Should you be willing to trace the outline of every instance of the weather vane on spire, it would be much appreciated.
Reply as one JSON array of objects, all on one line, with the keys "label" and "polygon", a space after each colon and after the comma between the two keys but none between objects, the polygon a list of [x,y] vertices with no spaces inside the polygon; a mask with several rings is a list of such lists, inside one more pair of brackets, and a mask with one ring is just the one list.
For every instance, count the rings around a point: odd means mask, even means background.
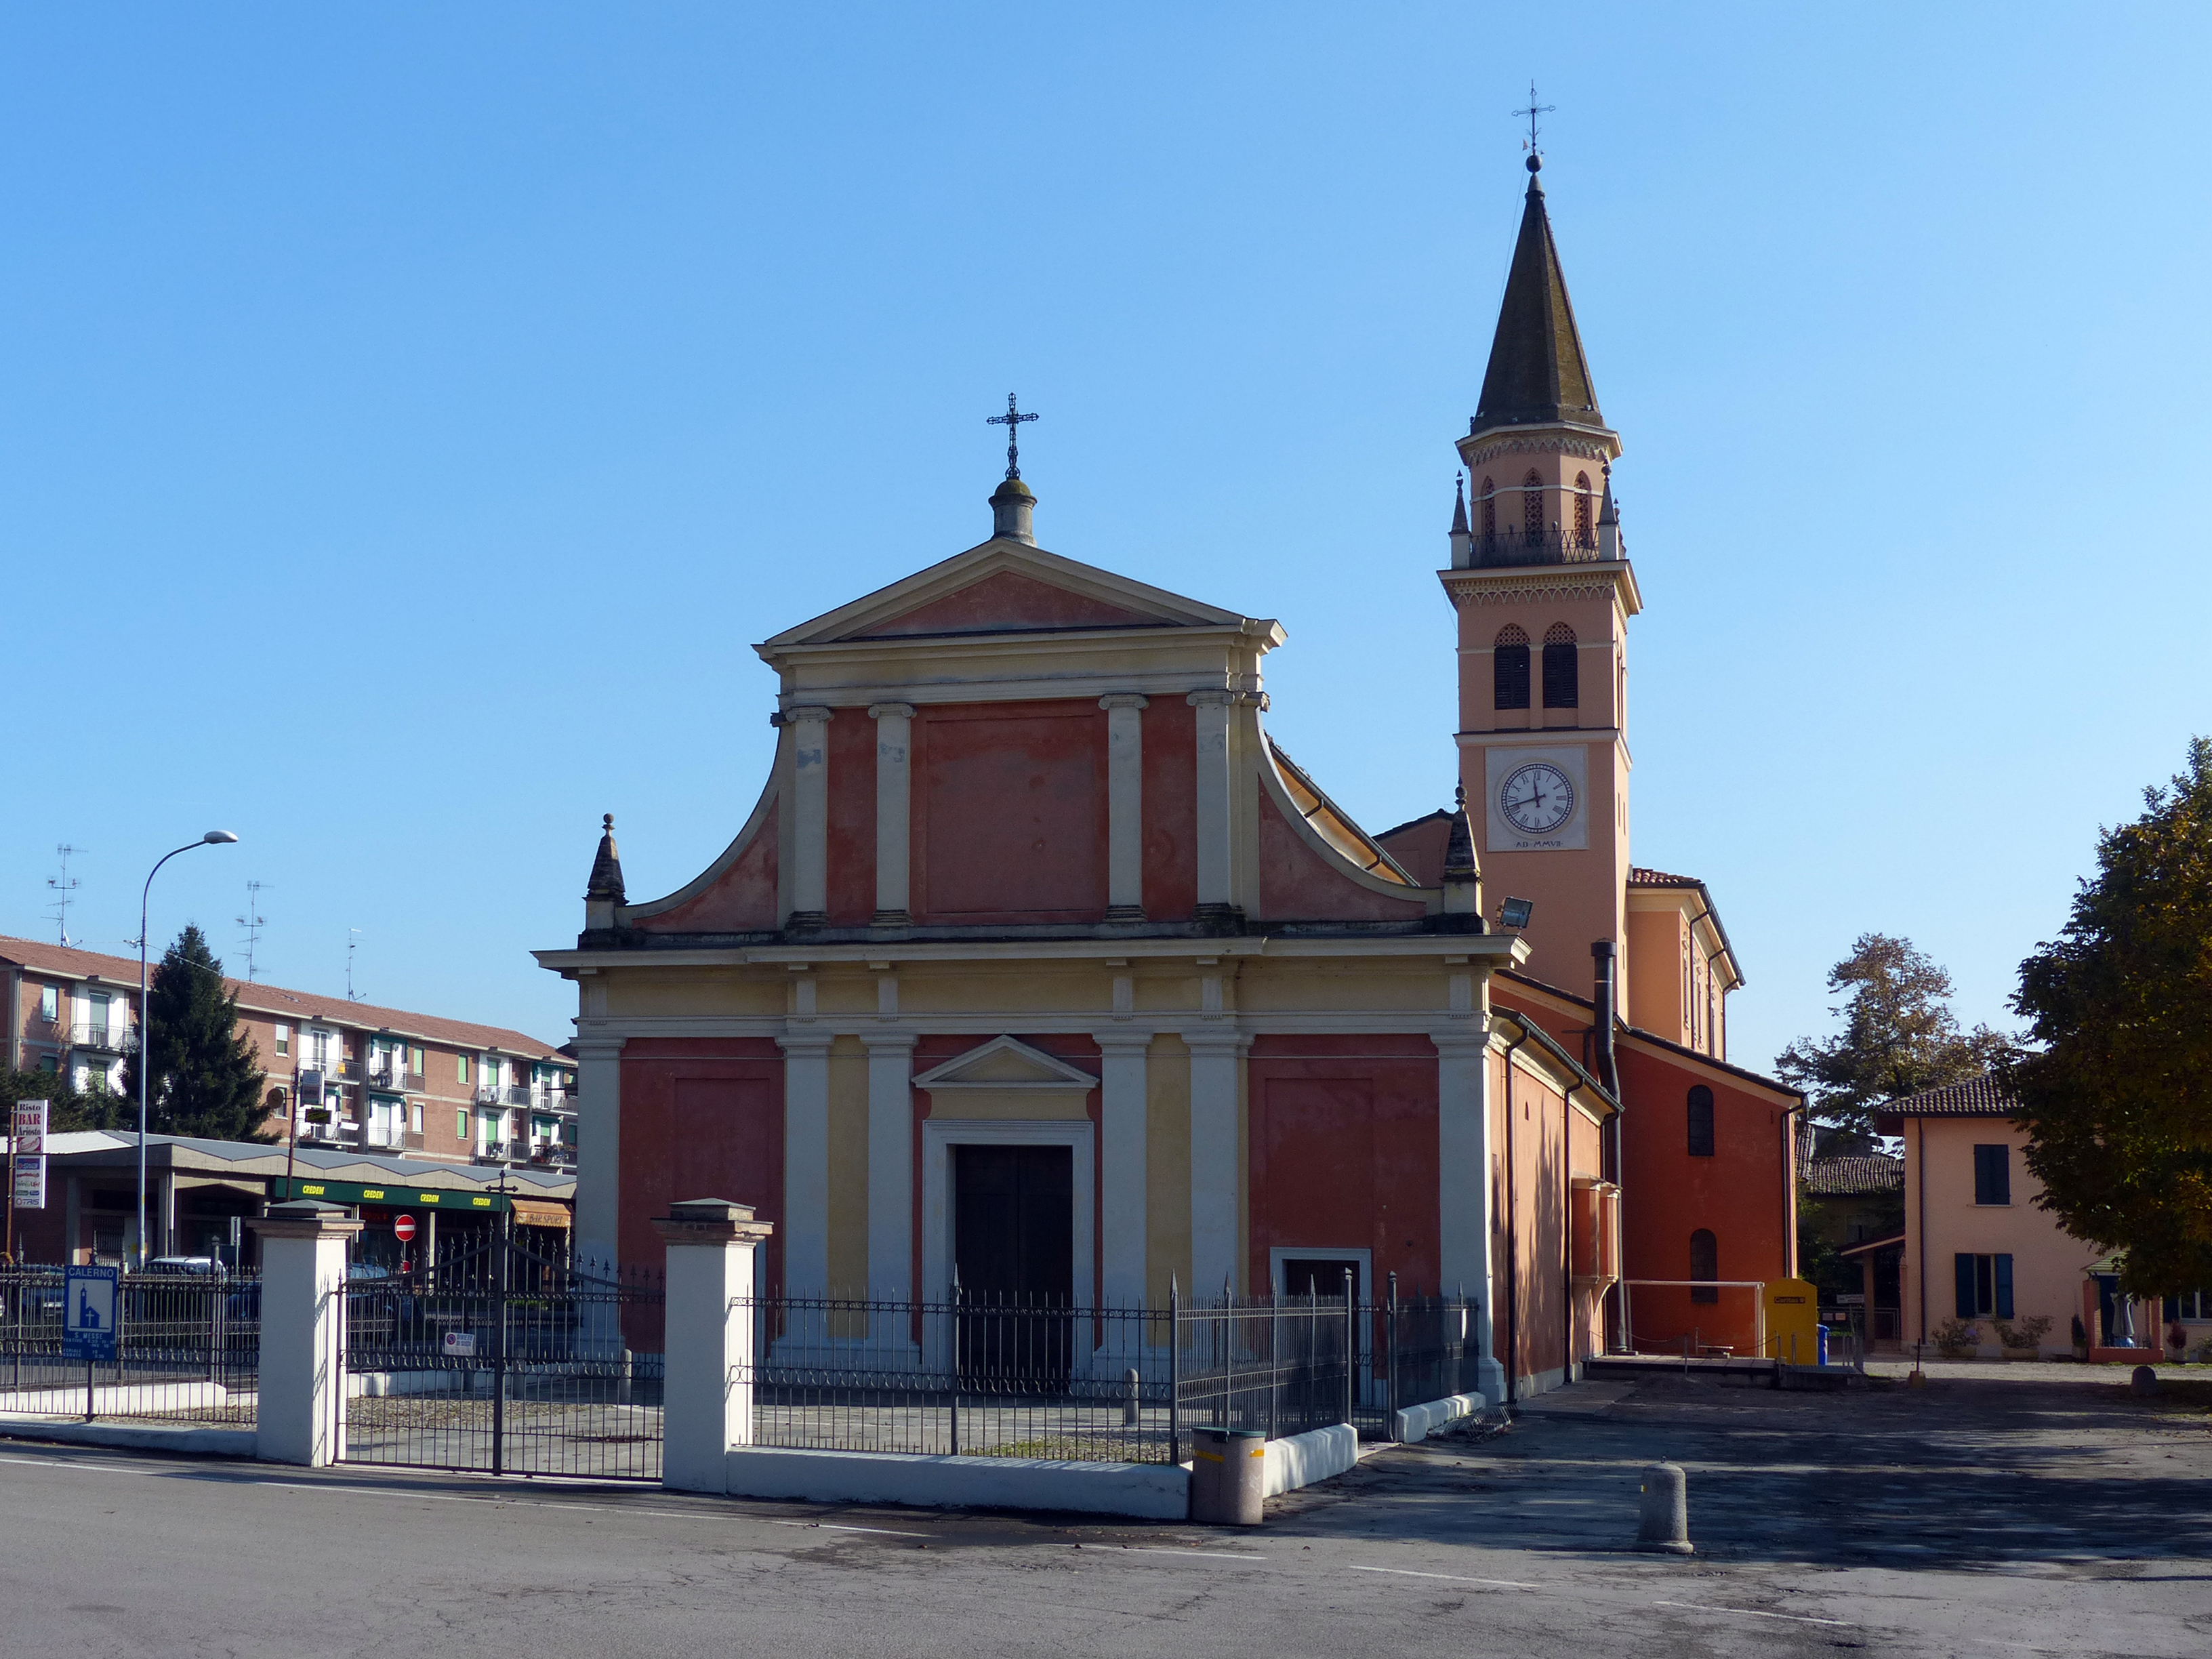
[{"label": "weather vane on spire", "polygon": [[1019,423],[1037,421],[1039,416],[1036,413],[1018,412],[1016,394],[1010,392],[1007,402],[1007,411],[1005,415],[987,417],[987,424],[1005,424],[1008,428],[1008,465],[1006,478],[1011,481],[1019,481],[1018,438]]},{"label": "weather vane on spire", "polygon": [[1536,153],[1539,131],[1538,118],[1544,113],[1554,112],[1557,106],[1539,105],[1535,84],[1532,79],[1529,94],[1529,106],[1510,112],[1516,117],[1527,117],[1530,129],[1523,148],[1532,154]]}]

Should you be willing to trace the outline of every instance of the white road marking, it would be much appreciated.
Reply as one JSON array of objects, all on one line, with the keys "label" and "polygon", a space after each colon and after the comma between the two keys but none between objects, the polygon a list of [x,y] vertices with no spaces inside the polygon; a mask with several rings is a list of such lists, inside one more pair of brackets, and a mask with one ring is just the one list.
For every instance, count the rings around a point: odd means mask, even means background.
[{"label": "white road marking", "polygon": [[1231,1553],[1176,1547],[1124,1546],[1124,1552],[1158,1553],[1181,1558],[1193,1558],[1233,1560],[1248,1563],[1263,1562],[1268,1558],[1262,1555]]},{"label": "white road marking", "polygon": [[1504,1587],[1536,1589],[1543,1587],[1537,1584],[1521,1581],[1510,1581],[1375,1566],[1351,1565],[1349,1570]]},{"label": "white road marking", "polygon": [[1652,1605],[1705,1613],[1755,1617],[1832,1626],[1850,1627],[1850,1621],[1800,1615],[1796,1615],[1660,1600]]}]

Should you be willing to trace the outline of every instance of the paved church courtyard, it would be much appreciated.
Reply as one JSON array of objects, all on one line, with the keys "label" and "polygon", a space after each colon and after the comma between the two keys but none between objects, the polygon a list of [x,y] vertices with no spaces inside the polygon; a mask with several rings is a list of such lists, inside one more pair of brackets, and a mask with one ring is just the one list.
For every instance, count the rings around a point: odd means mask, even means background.
[{"label": "paved church courtyard", "polygon": [[[1673,1377],[1587,1383],[1540,1398],[1509,1428],[1375,1453],[1355,1474],[1271,1504],[1268,1525],[1254,1532],[695,1498],[639,1487],[354,1468],[315,1472],[0,1443],[0,1498],[17,1523],[0,1572],[10,1650],[125,1656],[206,1650],[246,1655],[454,1654],[617,1659],[667,1652],[1580,1655],[1599,1642],[1625,1654],[1967,1653],[2197,1655],[2212,1645],[2212,1387],[2173,1378],[2158,1400],[2130,1400],[2122,1375],[2077,1368],[2064,1380],[1987,1372],[1838,1395],[1778,1395]],[[1689,1469],[1693,1559],[1632,1554],[1639,1470],[1662,1456]]]}]

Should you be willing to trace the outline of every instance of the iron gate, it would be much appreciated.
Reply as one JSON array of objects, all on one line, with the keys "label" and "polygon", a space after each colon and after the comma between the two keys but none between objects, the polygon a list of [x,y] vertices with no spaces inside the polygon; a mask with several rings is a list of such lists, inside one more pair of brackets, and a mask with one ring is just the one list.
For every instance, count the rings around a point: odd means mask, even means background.
[{"label": "iron gate", "polygon": [[662,1471],[661,1353],[632,1352],[634,1339],[658,1339],[664,1297],[659,1276],[578,1262],[565,1236],[519,1240],[505,1214],[495,1230],[442,1239],[435,1256],[398,1271],[362,1261],[349,1267],[342,1343],[346,1381],[342,1455],[346,1461],[471,1471],[659,1480]]}]

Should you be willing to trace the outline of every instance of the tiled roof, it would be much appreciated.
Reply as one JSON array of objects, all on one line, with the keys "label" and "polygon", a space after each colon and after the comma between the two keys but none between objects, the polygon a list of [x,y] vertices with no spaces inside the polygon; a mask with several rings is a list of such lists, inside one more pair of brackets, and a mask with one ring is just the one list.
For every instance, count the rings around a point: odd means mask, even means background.
[{"label": "tiled roof", "polygon": [[1859,1154],[1816,1158],[1800,1165],[1800,1185],[1803,1191],[1816,1195],[1845,1195],[1901,1188],[1905,1176],[1903,1158],[1883,1154]]},{"label": "tiled roof", "polygon": [[[226,990],[237,994],[241,1008],[295,1020],[318,1020],[371,1031],[385,1030],[459,1048],[489,1048],[534,1060],[564,1061],[568,1058],[555,1047],[520,1031],[297,991],[258,982],[225,978]],[[139,969],[137,959],[116,957],[0,934],[0,965],[16,963],[27,969],[136,988]]]},{"label": "tiled roof", "polygon": [[1925,1115],[2012,1117],[2020,1109],[2018,1102],[2005,1093],[1993,1075],[1986,1074],[1965,1082],[1937,1087],[1885,1103],[1878,1109],[1881,1120]]},{"label": "tiled roof", "polygon": [[1692,889],[1705,885],[1700,878],[1670,873],[1646,867],[1632,866],[1628,873],[1627,884],[1632,887]]}]

